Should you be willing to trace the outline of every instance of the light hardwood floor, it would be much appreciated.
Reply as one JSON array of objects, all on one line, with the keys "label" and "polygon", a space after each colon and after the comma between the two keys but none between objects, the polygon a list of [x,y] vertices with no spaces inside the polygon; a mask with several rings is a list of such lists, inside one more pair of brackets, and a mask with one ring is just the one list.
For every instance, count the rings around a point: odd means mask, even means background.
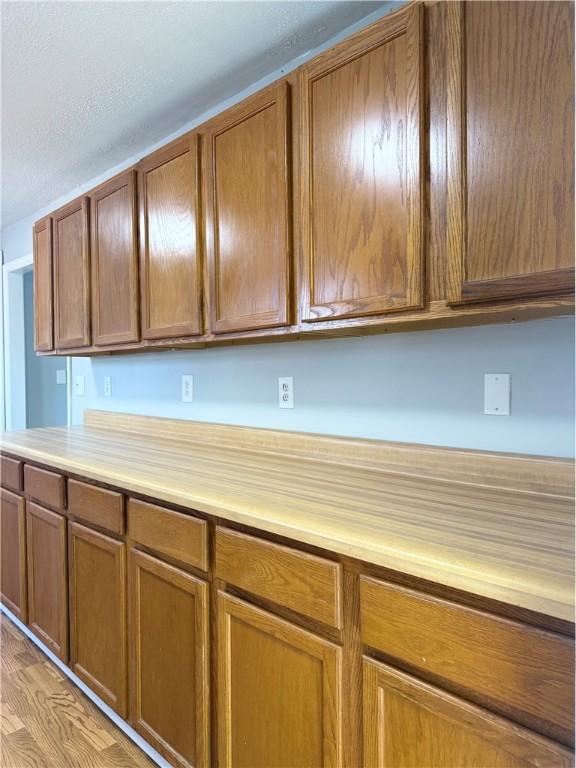
[{"label": "light hardwood floor", "polygon": [[0,688],[1,692],[0,711],[1,767],[6,768],[151,768],[155,765],[81,693],[4,615],[0,613]]}]

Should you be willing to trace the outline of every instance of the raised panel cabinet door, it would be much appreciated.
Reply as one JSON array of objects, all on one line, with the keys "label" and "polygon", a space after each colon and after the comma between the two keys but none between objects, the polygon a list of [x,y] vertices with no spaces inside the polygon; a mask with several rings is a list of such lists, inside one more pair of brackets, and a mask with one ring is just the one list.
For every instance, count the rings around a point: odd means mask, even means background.
[{"label": "raised panel cabinet door", "polygon": [[26,529],[28,584],[28,626],[63,662],[68,662],[68,600],[67,577],[66,520],[62,515],[50,511],[30,502],[26,502]]},{"label": "raised panel cabinet door", "polygon": [[95,345],[110,345],[139,341],[139,295],[138,272],[136,191],[136,172],[131,170],[106,182],[91,193],[91,240],[93,341]]},{"label": "raised panel cabinet door", "polygon": [[301,104],[302,210],[304,264],[302,319],[306,322],[365,316],[419,307],[423,304],[424,276],[423,242],[424,188],[423,148],[425,139],[423,101],[423,9],[415,4],[380,21],[305,65],[301,70],[300,89]]},{"label": "raised panel cabinet door", "polygon": [[15,616],[25,623],[27,619],[26,549],[25,503],[23,498],[1,488],[0,493],[0,535],[1,539],[0,586],[0,594],[2,601]]},{"label": "raised panel cabinet door", "polygon": [[192,134],[163,148],[141,161],[138,167],[139,187],[140,236],[141,313],[143,338],[173,338],[202,334],[202,281],[199,209],[199,140],[197,134]]},{"label": "raised panel cabinet door", "polygon": [[289,323],[291,255],[290,240],[290,194],[288,144],[288,84],[283,82],[270,87],[213,119],[206,128],[205,145],[206,214],[207,218],[206,237],[208,262],[210,331],[220,333],[282,326]]},{"label": "raised panel cabinet door", "polygon": [[34,302],[34,341],[35,350],[39,352],[51,351],[54,347],[53,330],[53,271],[52,248],[52,219],[48,217],[36,223],[33,229],[33,266]]},{"label": "raised panel cabinet door", "polygon": [[574,5],[568,2],[452,2],[447,4],[448,98],[447,140],[448,144],[448,298],[453,304],[521,297],[536,297],[573,292],[574,274]]},{"label": "raised panel cabinet door", "polygon": [[227,768],[269,768],[276,765],[285,768],[332,768],[342,765],[342,667],[341,648],[267,612],[220,592],[218,596],[218,764]]},{"label": "raised panel cabinet door", "polygon": [[183,571],[146,554],[133,549],[130,554],[130,635],[131,681],[131,723],[137,731],[174,765],[183,767],[208,768],[209,764],[209,648],[208,587],[206,583]]},{"label": "raised panel cabinet door", "polygon": [[127,715],[127,652],[126,557],[126,546],[122,541],[118,541],[77,523],[69,522],[68,527],[70,618],[70,661],[73,671],[104,701],[122,717]]},{"label": "raised panel cabinet door", "polygon": [[417,767],[440,768],[567,768],[573,765],[573,753],[558,744],[410,676],[385,665],[365,658],[364,663],[364,768],[412,768]]},{"label": "raised panel cabinet door", "polygon": [[90,291],[89,222],[89,198],[83,197],[67,205],[53,214],[54,308],[54,341],[56,349],[80,348],[90,345]]}]

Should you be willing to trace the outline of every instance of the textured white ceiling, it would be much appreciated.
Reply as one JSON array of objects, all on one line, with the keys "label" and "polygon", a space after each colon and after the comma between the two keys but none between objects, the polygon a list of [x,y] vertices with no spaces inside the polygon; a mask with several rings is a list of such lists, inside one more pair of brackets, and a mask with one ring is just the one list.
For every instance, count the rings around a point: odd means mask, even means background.
[{"label": "textured white ceiling", "polygon": [[32,213],[166,136],[219,102],[323,42],[381,6],[383,2],[296,2],[190,2],[108,2],[104,1],[40,2],[0,0],[2,31],[2,226]]}]

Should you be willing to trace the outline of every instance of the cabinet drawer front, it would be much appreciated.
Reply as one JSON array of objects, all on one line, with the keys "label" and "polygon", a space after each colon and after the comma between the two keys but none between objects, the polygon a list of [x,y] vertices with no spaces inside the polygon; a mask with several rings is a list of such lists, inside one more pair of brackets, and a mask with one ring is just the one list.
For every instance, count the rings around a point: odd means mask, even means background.
[{"label": "cabinet drawer front", "polygon": [[148,503],[130,499],[128,506],[128,528],[129,536],[133,541],[174,559],[205,571],[208,567],[207,523],[202,520]]},{"label": "cabinet drawer front", "polygon": [[337,563],[230,530],[218,528],[216,534],[216,574],[218,578],[277,604],[337,628],[342,628],[341,601],[341,566]]},{"label": "cabinet drawer front", "polygon": [[535,728],[551,733],[557,738],[569,742],[573,719],[573,644],[570,639],[406,589],[367,578],[361,578],[361,621],[363,642],[385,654],[451,683]]},{"label": "cabinet drawer front", "polygon": [[71,516],[92,524],[122,536],[125,532],[124,509],[124,499],[122,494],[73,480],[68,480],[68,511]]},{"label": "cabinet drawer front", "polygon": [[21,492],[23,489],[22,462],[3,455],[0,458],[0,480],[2,487],[12,491]]},{"label": "cabinet drawer front", "polygon": [[24,466],[24,488],[26,496],[31,499],[59,511],[63,511],[65,507],[65,484],[63,476],[59,474],[28,465]]}]

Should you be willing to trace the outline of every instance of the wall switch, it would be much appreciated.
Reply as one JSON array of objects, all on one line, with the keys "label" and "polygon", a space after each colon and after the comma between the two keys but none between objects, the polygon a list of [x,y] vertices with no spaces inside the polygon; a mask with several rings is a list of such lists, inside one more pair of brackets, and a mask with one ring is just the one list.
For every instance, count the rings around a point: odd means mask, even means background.
[{"label": "wall switch", "polygon": [[193,375],[182,375],[182,402],[193,402],[194,389],[193,382]]},{"label": "wall switch", "polygon": [[493,374],[485,374],[484,381],[484,414],[510,416],[511,392],[511,374],[499,373]]},{"label": "wall switch", "polygon": [[111,377],[105,375],[104,380],[104,396],[107,397],[111,397],[112,393],[111,384]]},{"label": "wall switch", "polygon": [[74,378],[74,395],[79,396],[84,396],[85,392],[85,377],[81,375],[76,375]]},{"label": "wall switch", "polygon": [[67,383],[66,370],[67,369],[57,369],[56,372],[56,384],[59,385],[64,385]]},{"label": "wall switch", "polygon": [[278,377],[279,395],[279,408],[294,408],[294,396],[293,377]]}]

